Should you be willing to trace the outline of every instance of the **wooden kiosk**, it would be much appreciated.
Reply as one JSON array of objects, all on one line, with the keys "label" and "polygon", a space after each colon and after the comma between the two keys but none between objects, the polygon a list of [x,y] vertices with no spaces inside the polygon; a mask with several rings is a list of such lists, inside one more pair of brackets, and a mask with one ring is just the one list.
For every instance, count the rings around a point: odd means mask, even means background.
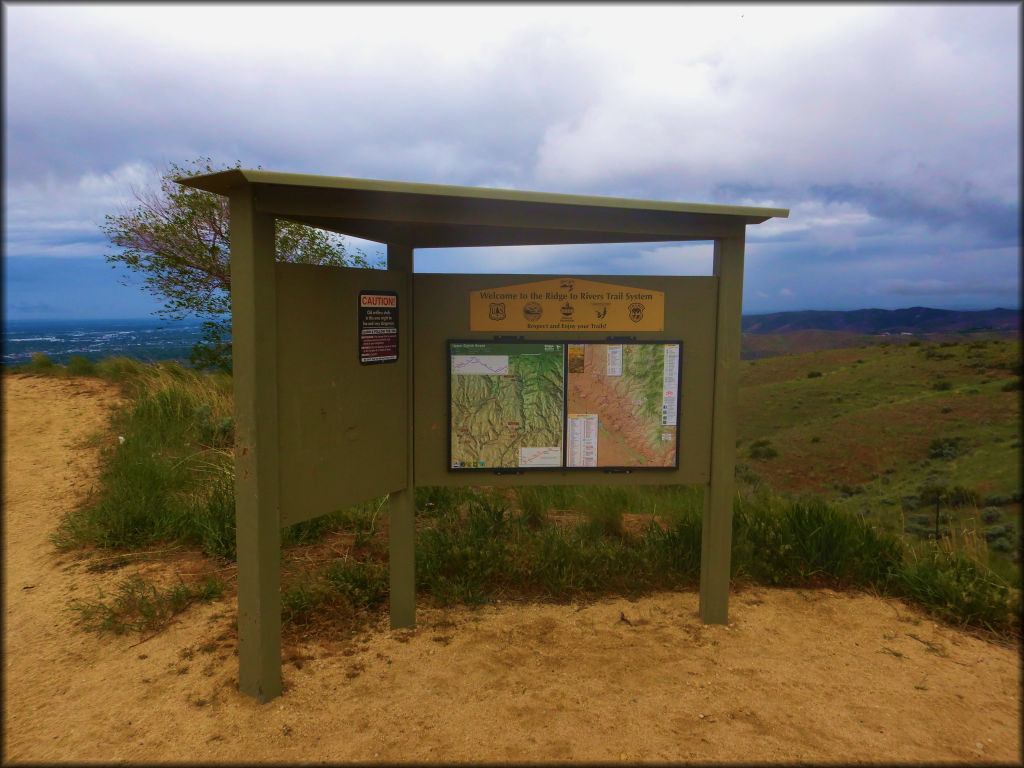
[{"label": "wooden kiosk", "polygon": [[[264,703],[280,694],[280,527],[390,494],[390,613],[392,628],[415,626],[414,489],[417,485],[700,484],[705,487],[701,550],[700,615],[705,623],[727,623],[745,227],[787,215],[789,210],[651,201],[238,170],[178,179],[179,184],[229,196],[231,220],[232,323],[236,434],[239,690]],[[672,422],[677,448],[670,463],[652,471],[569,462],[564,444],[519,453],[520,467],[536,460],[543,471],[452,460],[452,339],[481,343],[556,340],[558,345],[582,349],[588,344],[661,344],[680,353]],[[683,241],[714,240],[714,274],[700,277],[415,274],[416,248]],[[375,270],[276,263],[274,248],[275,217],[387,244],[387,270]]]}]

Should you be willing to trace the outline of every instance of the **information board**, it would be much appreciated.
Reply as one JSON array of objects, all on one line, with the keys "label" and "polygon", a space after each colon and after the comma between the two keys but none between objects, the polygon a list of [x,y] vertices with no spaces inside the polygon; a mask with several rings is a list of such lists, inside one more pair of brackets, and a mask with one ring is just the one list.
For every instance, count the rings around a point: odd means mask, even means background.
[{"label": "information board", "polygon": [[678,465],[678,417],[682,344],[678,342],[599,343],[555,340],[518,342],[449,341],[449,470],[518,471],[537,469],[675,469]]},{"label": "information board", "polygon": [[472,291],[469,296],[470,330],[503,333],[514,331],[537,331],[562,334],[567,331],[596,331],[607,332],[664,331],[664,291],[648,288],[640,288],[575,277],[561,277],[527,283],[520,283]]}]

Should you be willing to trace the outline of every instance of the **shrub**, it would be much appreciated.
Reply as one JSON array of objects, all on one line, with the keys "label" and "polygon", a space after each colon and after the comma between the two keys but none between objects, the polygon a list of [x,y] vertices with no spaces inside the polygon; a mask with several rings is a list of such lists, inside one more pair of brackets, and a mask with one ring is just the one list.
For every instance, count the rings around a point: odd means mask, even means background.
[{"label": "shrub", "polygon": [[626,535],[623,514],[628,509],[636,509],[637,505],[632,489],[622,486],[591,486],[580,489],[579,502],[586,521],[582,527],[582,531],[586,535],[622,538]]},{"label": "shrub", "polygon": [[981,510],[980,515],[982,521],[988,524],[995,523],[1002,519],[1002,511],[998,507],[988,506]]},{"label": "shrub", "polygon": [[763,477],[745,462],[738,462],[735,464],[734,475],[737,480],[745,484],[756,488],[760,487],[763,482]]},{"label": "shrub", "polygon": [[1006,382],[1002,385],[1001,390],[1005,392],[1018,391],[1022,389],[1022,378],[1017,378]]},{"label": "shrub", "polygon": [[123,381],[133,400],[115,419],[114,427],[126,439],[107,450],[100,479],[101,489],[62,520],[52,540],[63,549],[89,542],[103,547],[118,548],[151,546],[166,538],[199,545],[209,554],[229,558],[234,556],[235,521],[230,419],[225,414],[231,403],[224,396],[225,381],[173,366],[146,366],[131,374],[132,366],[119,367],[129,377]]},{"label": "shrub", "polygon": [[191,543],[197,543],[207,554],[233,561],[236,557],[236,527],[234,482],[233,473],[224,472],[207,486],[205,495],[198,493],[193,497],[190,507],[191,524],[183,533],[183,538]]},{"label": "shrub", "polygon": [[137,379],[148,373],[146,364],[130,358],[120,357],[111,357],[100,361],[97,365],[97,374],[103,378],[116,382],[122,382]]},{"label": "shrub", "polygon": [[980,502],[980,495],[974,490],[961,485],[956,485],[951,487],[947,491],[947,502],[950,506],[957,507],[977,506]]},{"label": "shrub", "polygon": [[922,505],[921,497],[916,493],[901,495],[900,501],[902,509],[907,510],[919,509]]},{"label": "shrub", "polygon": [[95,376],[97,371],[96,364],[83,356],[75,355],[69,358],[66,367],[67,374],[77,376]]},{"label": "shrub", "polygon": [[788,585],[804,584],[813,579],[825,579],[834,584],[858,584],[883,588],[891,581],[900,564],[903,550],[897,538],[869,526],[863,519],[839,511],[819,499],[814,498],[789,501],[765,496],[752,501],[737,501],[734,516],[734,572],[751,576],[765,583]]},{"label": "shrub", "polygon": [[770,459],[778,456],[778,452],[769,439],[760,439],[753,442],[750,447],[748,453],[749,457],[755,459]]},{"label": "shrub", "polygon": [[468,489],[444,486],[417,486],[414,493],[415,505],[418,512],[429,517],[437,516],[456,511],[461,504],[468,498]]},{"label": "shrub", "polygon": [[952,383],[946,380],[940,380],[935,382],[934,382],[931,388],[937,391],[947,391],[952,389]]},{"label": "shrub", "polygon": [[991,542],[996,539],[1003,538],[1007,532],[1006,526],[996,524],[987,526],[984,531],[984,536],[987,542]]},{"label": "shrub", "polygon": [[234,444],[234,418],[228,415],[218,419],[213,418],[213,409],[211,403],[201,403],[193,408],[194,429],[199,443],[210,448],[223,448]]},{"label": "shrub", "polygon": [[519,509],[519,518],[520,523],[534,529],[540,528],[547,522],[550,498],[546,488],[535,486],[521,486],[513,489]]},{"label": "shrub", "polygon": [[1013,551],[1014,545],[1010,538],[998,538],[992,541],[990,541],[988,545],[991,550],[1005,554]]},{"label": "shrub", "polygon": [[594,508],[585,510],[586,522],[583,529],[585,535],[611,537],[620,539],[626,536],[622,509],[617,509],[609,507]]},{"label": "shrub", "polygon": [[904,596],[909,597],[943,618],[962,625],[978,625],[994,630],[1006,630],[1014,624],[1013,600],[1008,585],[992,571],[960,554],[940,545],[929,545],[926,549],[909,559],[901,569],[898,589]]},{"label": "shrub", "polygon": [[306,580],[299,582],[281,590],[281,608],[282,624],[306,624],[314,612],[322,609],[325,604],[331,601],[332,594],[328,585],[319,582]]},{"label": "shrub", "polygon": [[979,494],[974,490],[961,485],[949,486],[929,481],[918,488],[917,507],[944,506],[956,507],[977,506],[980,501]]},{"label": "shrub", "polygon": [[999,507],[1014,503],[1014,497],[1007,495],[1003,495],[995,494],[997,495],[986,496],[983,503],[984,503],[986,507]]},{"label": "shrub", "polygon": [[338,560],[327,570],[327,579],[331,586],[355,608],[368,608],[383,603],[389,594],[389,577],[387,567],[377,563],[363,563],[347,560]]},{"label": "shrub", "polygon": [[815,378],[822,377],[823,374],[819,371],[811,371],[807,373],[807,378]]},{"label": "shrub", "polygon": [[456,516],[444,517],[436,527],[423,530],[417,537],[416,578],[418,584],[429,589],[443,605],[461,602],[476,604],[485,603],[507,574],[510,555],[508,549],[513,537],[503,535],[508,529],[504,507],[485,497],[470,500],[465,521]]},{"label": "shrub", "polygon": [[929,458],[936,459],[953,459],[967,452],[968,446],[966,438],[958,436],[956,437],[945,437],[933,439],[929,445],[928,452]]},{"label": "shrub", "polygon": [[208,602],[221,596],[224,589],[224,583],[216,576],[206,577],[203,581],[189,585],[181,581],[166,589],[161,589],[137,576],[121,582],[117,587],[116,593],[110,602],[105,601],[102,592],[97,600],[92,601],[75,598],[69,606],[78,613],[80,622],[88,629],[103,633],[109,631],[119,635],[131,631],[140,632],[157,630],[167,625],[173,617],[195,602]]},{"label": "shrub", "polygon": [[923,350],[925,358],[931,360],[943,360],[950,359],[954,356],[952,353],[940,352],[936,347],[925,347]]},{"label": "shrub", "polygon": [[22,369],[33,372],[40,372],[47,373],[54,372],[56,365],[46,353],[32,353],[30,362],[23,365]]}]

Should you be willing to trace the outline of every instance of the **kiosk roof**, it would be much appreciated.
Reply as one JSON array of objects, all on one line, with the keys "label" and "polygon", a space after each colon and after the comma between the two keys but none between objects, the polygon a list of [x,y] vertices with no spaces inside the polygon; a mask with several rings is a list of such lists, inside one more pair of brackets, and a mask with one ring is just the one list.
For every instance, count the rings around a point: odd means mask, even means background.
[{"label": "kiosk roof", "polygon": [[368,240],[405,245],[413,248],[703,240],[740,235],[747,224],[759,224],[773,217],[788,217],[788,209],[685,203],[417,183],[233,169],[227,171],[175,179],[182,185],[226,195],[248,187],[253,193],[257,209],[277,217]]}]

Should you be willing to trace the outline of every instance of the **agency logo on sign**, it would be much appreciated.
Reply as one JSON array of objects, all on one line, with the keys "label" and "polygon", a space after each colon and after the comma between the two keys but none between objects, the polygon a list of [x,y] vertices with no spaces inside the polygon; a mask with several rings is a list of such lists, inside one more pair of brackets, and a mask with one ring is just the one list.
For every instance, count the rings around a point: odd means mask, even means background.
[{"label": "agency logo on sign", "polygon": [[572,319],[574,312],[574,306],[567,302],[560,307],[560,313],[563,319],[568,320]]},{"label": "agency logo on sign", "polygon": [[506,306],[504,302],[491,302],[489,308],[489,316],[491,320],[498,321],[504,320],[506,316]]},{"label": "agency logo on sign", "polygon": [[540,319],[543,313],[543,308],[541,304],[535,301],[530,301],[523,306],[523,314],[526,319],[530,321],[536,321]]},{"label": "agency logo on sign", "polygon": [[630,320],[635,323],[640,323],[643,319],[645,307],[642,303],[635,302],[628,305],[628,315]]}]

